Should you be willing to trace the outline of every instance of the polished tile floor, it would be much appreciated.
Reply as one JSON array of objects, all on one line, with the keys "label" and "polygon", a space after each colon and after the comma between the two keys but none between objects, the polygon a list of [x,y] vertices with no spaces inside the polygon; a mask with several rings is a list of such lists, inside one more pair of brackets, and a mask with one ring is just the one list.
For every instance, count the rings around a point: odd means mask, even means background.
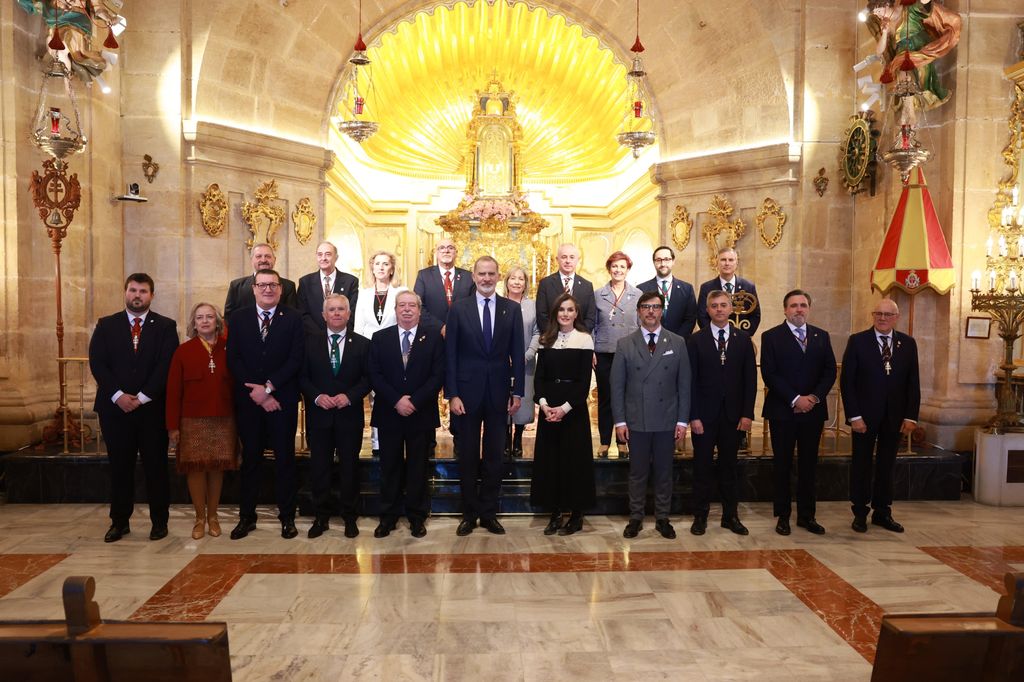
[{"label": "polished tile floor", "polygon": [[[851,531],[848,504],[820,502],[818,520],[830,531],[820,538],[795,527],[790,538],[776,536],[769,504],[743,505],[740,515],[752,534],[740,538],[719,527],[714,516],[705,537],[688,534],[689,518],[673,518],[680,538],[671,542],[656,535],[650,518],[637,540],[622,539],[623,517],[588,517],[583,532],[567,538],[540,534],[546,518],[506,517],[507,536],[493,536],[479,529],[466,538],[455,537],[455,518],[431,518],[425,539],[412,539],[404,522],[388,539],[373,539],[374,519],[361,519],[361,536],[345,540],[337,526],[316,541],[304,539],[309,520],[300,521],[300,538],[283,541],[271,510],[262,510],[259,530],[240,542],[223,537],[192,540],[189,508],[174,507],[168,539],[150,543],[144,506],[137,510],[131,535],[117,544],[103,544],[107,509],[97,505],[0,505],[0,619],[62,619],[61,584],[68,575],[91,575],[97,579],[97,599],[104,619],[227,621],[235,680],[606,680],[868,680],[882,613],[994,611],[1005,571],[1024,570],[1024,509],[995,508],[964,502],[900,502],[893,511],[908,531],[900,536],[873,526],[864,536]],[[229,509],[222,517],[227,530],[233,525]]]}]

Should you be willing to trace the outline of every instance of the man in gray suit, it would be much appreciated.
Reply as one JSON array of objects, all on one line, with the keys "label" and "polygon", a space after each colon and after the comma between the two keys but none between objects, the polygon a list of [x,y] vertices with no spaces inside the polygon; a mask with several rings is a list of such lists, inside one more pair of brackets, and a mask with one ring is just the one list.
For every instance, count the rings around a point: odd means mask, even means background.
[{"label": "man in gray suit", "polygon": [[690,413],[690,387],[691,375],[685,339],[661,327],[664,300],[660,292],[645,292],[639,299],[637,306],[641,328],[618,341],[611,372],[612,408],[617,440],[629,442],[630,458],[630,477],[629,481],[630,519],[622,534],[626,538],[635,538],[642,528],[648,476],[653,467],[654,482],[656,530],[666,539],[677,537],[668,519],[672,492],[672,471],[675,442],[685,437]]}]

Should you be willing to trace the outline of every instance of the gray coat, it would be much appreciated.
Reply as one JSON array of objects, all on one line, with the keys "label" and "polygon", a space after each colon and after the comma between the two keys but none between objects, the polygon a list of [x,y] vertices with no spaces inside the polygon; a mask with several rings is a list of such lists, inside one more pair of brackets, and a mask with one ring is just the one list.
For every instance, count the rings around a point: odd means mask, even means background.
[{"label": "gray coat", "polygon": [[642,328],[619,340],[611,370],[612,406],[614,424],[626,423],[629,429],[642,432],[657,432],[674,431],[677,423],[688,423],[690,412],[691,375],[687,348],[683,338],[662,328],[655,353],[651,355]]},{"label": "gray coat", "polygon": [[513,416],[513,422],[520,425],[532,423],[535,415],[534,394],[534,378],[536,367],[536,355],[539,348],[539,331],[536,321],[536,305],[533,299],[524,298],[520,304],[522,310],[525,354],[525,376],[524,395],[520,408]]},{"label": "gray coat", "polygon": [[602,353],[614,353],[619,339],[624,337],[636,330],[639,325],[637,315],[637,302],[643,292],[627,282],[622,295],[617,304],[610,283],[596,290],[594,295],[597,312],[593,333],[595,352]]}]

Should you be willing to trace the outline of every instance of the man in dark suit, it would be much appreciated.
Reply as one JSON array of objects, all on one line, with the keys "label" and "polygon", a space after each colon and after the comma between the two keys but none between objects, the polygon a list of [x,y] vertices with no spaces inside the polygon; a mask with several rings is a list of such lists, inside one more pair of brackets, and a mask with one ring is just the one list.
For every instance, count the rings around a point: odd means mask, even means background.
[{"label": "man in dark suit", "polygon": [[[656,272],[656,277],[639,284],[638,288],[642,291],[647,292],[658,291],[665,300],[665,308],[662,320],[662,327],[688,340],[693,331],[698,316],[698,303],[695,299],[692,285],[673,276],[672,271],[675,259],[675,252],[670,246],[663,245],[654,250],[652,257]],[[700,305],[706,305],[706,299],[702,299]]]},{"label": "man in dark suit", "polygon": [[[326,330],[326,324],[323,312],[323,304],[326,297],[332,294],[344,295],[348,299],[350,311],[354,311],[357,303],[359,280],[354,275],[338,270],[336,264],[338,257],[337,248],[328,240],[317,245],[316,256],[319,268],[317,272],[305,275],[299,279],[297,294],[298,306],[309,333]],[[353,328],[353,318],[350,314],[347,329],[350,333]]]},{"label": "man in dark suit", "polygon": [[579,250],[574,244],[566,243],[559,246],[557,253],[559,270],[538,281],[536,304],[537,325],[542,335],[546,331],[553,302],[563,293],[571,293],[576,300],[579,307],[578,315],[589,332],[592,332],[596,324],[597,307],[594,298],[594,288],[592,283],[575,273],[579,260]]},{"label": "man in dark suit", "polygon": [[256,504],[260,481],[260,468],[267,445],[274,451],[275,471],[275,490],[283,538],[292,539],[298,534],[294,524],[295,506],[295,439],[299,393],[299,375],[303,364],[304,348],[303,325],[300,312],[281,303],[282,291],[280,276],[275,270],[261,270],[256,273],[252,289],[255,302],[252,307],[236,310],[228,321],[230,331],[226,349],[228,366],[235,383],[234,400],[239,436],[242,444],[241,495],[238,523],[231,533],[231,539],[242,539],[256,528]]},{"label": "man in dark suit", "polygon": [[[761,308],[756,288],[752,282],[736,275],[738,264],[738,254],[734,248],[726,247],[719,250],[717,257],[717,265],[719,276],[701,284],[698,296],[698,322],[702,328],[709,324],[709,315],[704,307],[709,293],[714,290],[724,291],[734,296],[734,308],[740,311],[736,318],[736,325],[753,339],[761,320]],[[753,297],[755,307],[745,314],[742,307],[737,306],[737,302],[748,298]]]},{"label": "man in dark suit", "polygon": [[713,453],[717,449],[717,477],[722,506],[722,526],[739,535],[747,535],[748,531],[738,518],[736,463],[741,433],[749,432],[753,422],[757,385],[757,373],[754,349],[749,336],[729,323],[733,312],[731,296],[724,291],[713,291],[708,295],[707,308],[711,322],[691,337],[688,346],[692,379],[690,426],[694,450],[694,520],[691,527],[691,534],[702,535],[706,531],[712,488],[716,471],[713,465]]},{"label": "man in dark suit", "polygon": [[[904,532],[904,527],[892,518],[891,507],[893,496],[893,468],[901,437],[912,433],[916,426],[920,404],[920,385],[917,347],[914,338],[893,329],[899,318],[899,310],[894,300],[882,299],[874,307],[872,328],[850,336],[843,358],[840,388],[847,420],[852,430],[852,459],[850,477],[850,496],[854,518],[852,530],[862,533],[867,531],[867,513],[872,510],[872,523],[894,532]],[[877,450],[873,482],[872,477],[872,457],[877,445]]]},{"label": "man in dark suit", "polygon": [[429,514],[429,497],[428,482],[429,460],[428,441],[439,424],[438,395],[444,381],[444,342],[437,327],[421,324],[421,301],[414,292],[404,291],[397,294],[395,303],[397,324],[374,333],[370,351],[369,370],[372,387],[376,394],[370,423],[379,430],[381,481],[380,522],[374,533],[375,537],[386,537],[394,530],[403,508],[413,537],[419,538],[426,535],[425,520]]},{"label": "man in dark suit", "polygon": [[[227,321],[238,310],[243,309],[250,310],[256,305],[256,298],[253,293],[253,286],[256,272],[263,269],[274,270],[276,262],[276,256],[272,247],[264,243],[254,245],[251,254],[251,262],[253,269],[253,275],[235,279],[229,285],[224,308],[224,317]],[[281,277],[281,286],[280,299],[283,304],[292,308],[298,308],[295,282]]]},{"label": "man in dark suit", "polygon": [[[456,530],[459,536],[469,535],[478,523],[491,533],[504,534],[505,530],[496,518],[502,475],[502,461],[506,427],[509,416],[519,409],[524,389],[525,359],[522,313],[519,304],[495,294],[499,274],[496,259],[483,255],[475,262],[473,272],[476,294],[453,304],[447,321],[445,397],[449,400],[450,412],[459,417],[458,424],[460,444],[458,454],[463,519]],[[483,446],[481,452],[481,425],[483,429]]]},{"label": "man in dark suit", "polygon": [[685,437],[690,413],[691,377],[686,341],[661,326],[663,299],[659,292],[644,292],[636,303],[641,328],[618,340],[611,373],[612,410],[617,440],[629,443],[629,492],[630,518],[623,532],[624,538],[635,538],[641,529],[645,511],[646,491],[649,474],[653,469],[656,529],[666,540],[677,537],[668,517],[671,506],[673,457],[675,442]]},{"label": "man in dark suit", "polygon": [[315,519],[308,532],[309,539],[317,538],[329,529],[331,483],[336,454],[339,465],[340,493],[340,514],[344,522],[346,538],[355,538],[359,533],[357,524],[359,487],[358,461],[363,439],[364,419],[363,400],[370,390],[368,369],[369,340],[347,329],[351,313],[347,298],[341,294],[329,294],[321,306],[326,329],[308,334],[300,384],[305,403],[306,436],[310,451],[310,485],[312,489]]},{"label": "man in dark suit", "polygon": [[125,281],[125,310],[100,319],[89,343],[89,365],[97,385],[94,407],[107,448],[111,484],[110,527],[105,535],[105,542],[116,542],[130,532],[129,520],[134,510],[135,464],[137,457],[142,458],[151,523],[150,541],[166,538],[169,505],[168,434],[165,425],[165,397],[168,369],[178,342],[176,322],[150,310],[155,284],[147,273],[133,273]]},{"label": "man in dark suit", "polygon": [[444,238],[439,241],[435,248],[435,265],[424,268],[418,272],[414,285],[414,291],[421,299],[423,308],[421,314],[422,322],[439,328],[443,338],[448,314],[451,306],[455,301],[471,296],[474,290],[472,275],[468,270],[454,266],[458,253],[454,241]]},{"label": "man in dark suit", "polygon": [[822,534],[826,531],[815,519],[815,480],[820,437],[828,414],[826,398],[836,379],[836,363],[829,335],[825,330],[807,324],[812,299],[807,292],[795,288],[784,296],[785,321],[762,335],[761,360],[762,377],[768,389],[761,415],[769,421],[773,458],[775,495],[774,515],[778,517],[776,532],[782,535],[790,535],[791,494],[790,481],[794,448],[798,454],[797,485],[797,525],[815,534]]}]

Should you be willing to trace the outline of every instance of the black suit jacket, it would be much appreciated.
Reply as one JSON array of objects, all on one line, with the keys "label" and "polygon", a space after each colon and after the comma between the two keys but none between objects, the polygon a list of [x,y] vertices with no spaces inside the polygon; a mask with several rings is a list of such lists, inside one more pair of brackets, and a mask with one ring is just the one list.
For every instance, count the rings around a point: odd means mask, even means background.
[{"label": "black suit jacket", "polygon": [[[224,306],[223,316],[227,321],[237,310],[255,308],[256,304],[255,297],[252,290],[255,276],[250,275],[232,281],[229,286]],[[281,277],[282,291],[281,304],[294,308],[298,308],[298,302],[295,283],[288,279]]]},{"label": "black suit jacket", "polygon": [[[759,327],[761,319],[761,303],[758,297],[756,288],[752,282],[738,276],[736,276],[736,290],[750,292],[758,301],[758,305],[753,312],[747,315],[740,315],[739,319],[741,326],[745,322],[749,322],[749,328],[742,330],[753,337]],[[701,328],[708,326],[710,322],[710,317],[707,312],[707,296],[710,292],[721,288],[720,277],[715,278],[701,284],[697,300],[697,309],[698,321]]]},{"label": "black suit jacket", "polygon": [[691,420],[698,419],[707,424],[723,419],[737,426],[741,417],[754,418],[754,408],[757,392],[757,371],[754,349],[749,335],[730,324],[725,363],[723,366],[714,331],[709,325],[691,336],[688,343],[691,374]]},{"label": "black suit jacket", "polygon": [[[369,357],[369,370],[371,385],[376,394],[371,415],[371,425],[380,429],[395,429],[405,433],[432,430],[440,425],[437,396],[444,383],[445,369],[444,343],[437,326],[425,325],[421,321],[411,345],[407,366],[403,366],[400,337],[402,330],[396,325],[378,331],[373,336]],[[395,405],[403,395],[408,395],[416,410],[411,415],[403,417],[395,409]]]},{"label": "black suit jacket", "polygon": [[[807,347],[805,353],[786,322],[763,332],[761,339],[761,367],[762,377],[768,389],[761,416],[772,421],[786,421],[795,419],[824,420],[828,419],[827,396],[835,381],[837,372],[835,359],[828,332],[807,324]],[[791,403],[798,395],[813,395],[817,397],[818,403],[808,413],[794,414]]]},{"label": "black suit jacket", "polygon": [[[542,335],[547,328],[548,321],[553,303],[564,291],[564,285],[561,272],[557,271],[539,280],[536,301],[536,317],[538,328]],[[575,273],[572,285],[572,294],[579,306],[578,319],[582,320],[588,331],[592,333],[596,323],[597,308],[594,298],[594,288],[592,283]]]},{"label": "black suit jacket", "polygon": [[[269,380],[274,386],[273,396],[285,407],[296,407],[299,399],[299,374],[302,368],[304,353],[303,325],[300,312],[281,303],[276,309],[266,341],[262,340],[260,334],[260,321],[255,304],[251,307],[236,311],[228,321],[229,330],[226,348],[228,366],[235,384],[235,407],[254,405],[249,397],[250,389],[245,387],[245,383],[265,384]],[[239,429],[247,428],[245,424],[239,424]]]},{"label": "black suit jacket", "polygon": [[[698,306],[694,296],[694,291],[692,285],[673,276],[668,308],[664,312],[662,319],[662,326],[672,332],[689,339],[693,331],[698,316]],[[642,292],[661,292],[656,277],[637,285]]]},{"label": "black suit jacket", "polygon": [[448,318],[445,340],[446,358],[445,398],[460,397],[468,413],[489,405],[493,407],[506,405],[510,394],[524,396],[525,360],[525,348],[521,309],[518,303],[497,295],[492,297],[494,308],[492,343],[489,351],[484,348],[482,326],[475,295],[453,303]]},{"label": "black suit jacket", "polygon": [[920,388],[917,346],[912,337],[894,330],[892,334],[892,346],[891,374],[885,373],[875,329],[871,328],[850,336],[844,353],[840,387],[847,423],[851,417],[862,416],[869,431],[898,431],[904,419],[917,421],[920,407]]},{"label": "black suit jacket", "polygon": [[[439,328],[446,324],[450,308],[448,304],[444,286],[444,282],[438,267],[434,265],[423,269],[418,272],[414,285],[414,292],[420,296],[422,302],[421,317],[421,325],[425,322]],[[470,272],[464,269],[455,267],[452,284],[452,303],[464,298],[472,296],[475,291],[475,285]]]},{"label": "black suit jacket", "polygon": [[[302,314],[307,327],[307,332],[326,331],[326,322],[322,316],[324,299],[323,288],[323,274],[319,271],[300,277],[296,294],[298,302],[298,308]],[[354,327],[354,317],[359,289],[359,279],[351,274],[337,270],[332,287],[332,293],[345,295],[348,299],[351,313],[347,328],[347,332],[351,333]]]},{"label": "black suit jacket", "polygon": [[118,416],[125,413],[112,402],[113,395],[119,391],[133,395],[143,393],[152,400],[141,408],[164,414],[166,385],[170,363],[179,341],[175,321],[150,310],[142,327],[137,354],[133,348],[131,327],[126,310],[99,319],[89,344],[89,365],[97,385],[94,409],[100,416]]},{"label": "black suit jacket", "polygon": [[[343,341],[344,349],[338,374],[334,375],[331,365],[329,349],[329,335],[326,331],[307,334],[303,367],[299,380],[304,401],[307,429],[337,426],[348,428],[361,433],[365,425],[363,400],[370,390],[370,384],[368,372],[369,339],[348,331]],[[337,409],[325,409],[316,405],[315,400],[321,394],[332,396],[340,393],[346,395],[351,403],[348,407]]]}]

